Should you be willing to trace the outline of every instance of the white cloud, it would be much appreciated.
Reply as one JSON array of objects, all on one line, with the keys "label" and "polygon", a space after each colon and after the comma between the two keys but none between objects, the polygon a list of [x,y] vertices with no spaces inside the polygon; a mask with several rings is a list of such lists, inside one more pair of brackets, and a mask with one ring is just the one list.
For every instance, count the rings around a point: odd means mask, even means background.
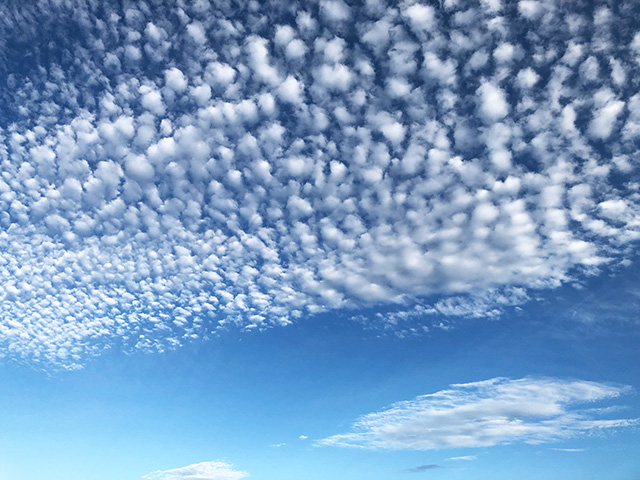
[{"label": "white cloud", "polygon": [[512,43],[504,42],[497,46],[493,53],[494,58],[501,63],[506,63],[510,62],[519,55],[518,49],[516,49]]},{"label": "white cloud", "polygon": [[425,73],[428,77],[436,79],[444,85],[450,85],[456,82],[456,66],[454,61],[450,59],[443,61],[435,54],[430,52],[427,52],[424,57],[424,63]]},{"label": "white cloud", "polygon": [[403,14],[407,17],[414,28],[418,30],[429,30],[434,26],[435,20],[435,12],[433,7],[416,3],[403,10]]},{"label": "white cloud", "polygon": [[297,59],[301,58],[306,54],[307,48],[305,44],[302,40],[298,39],[293,39],[286,47],[285,52],[285,56],[289,59]]},{"label": "white cloud", "polygon": [[295,37],[295,32],[293,28],[289,25],[280,25],[276,27],[276,31],[274,39],[275,43],[281,46],[285,46],[289,44]]},{"label": "white cloud", "polygon": [[278,87],[277,92],[278,96],[284,101],[290,103],[301,103],[303,96],[304,86],[302,83],[292,76],[288,76],[282,84]]},{"label": "white cloud", "polygon": [[139,155],[137,156],[129,156],[126,162],[126,172],[134,180],[143,182],[152,180],[154,176],[154,170],[152,166],[144,156]]},{"label": "white cloud", "polygon": [[405,137],[405,133],[406,129],[402,124],[396,121],[391,121],[380,126],[380,130],[385,137],[393,144],[399,144]]},{"label": "white cloud", "polygon": [[[627,262],[640,236],[640,205],[634,183],[640,126],[640,98],[626,84],[639,75],[634,30],[622,28],[620,49],[598,39],[605,25],[630,21],[614,12],[585,18],[573,3],[560,13],[553,1],[520,1],[517,10],[490,1],[472,7],[449,1],[437,8],[418,2],[348,4],[341,1],[321,2],[318,9],[283,3],[265,4],[261,15],[247,15],[238,23],[235,8],[201,10],[203,3],[131,14],[112,1],[98,11],[79,5],[44,12],[24,5],[0,51],[7,73],[0,82],[13,95],[2,97],[5,122],[0,125],[0,355],[73,368],[115,343],[127,350],[157,351],[179,346],[227,328],[267,328],[330,309],[357,308],[375,303],[408,311],[367,320],[406,336],[449,325],[447,318],[498,316],[535,296],[535,289],[554,288],[596,272],[599,265]],[[51,38],[37,35],[31,24],[42,19],[56,26]],[[19,45],[41,49],[43,65],[31,64]],[[81,36],[63,37],[71,23],[84,19]],[[63,44],[75,53],[73,57],[47,50]],[[15,18],[6,5],[0,5],[0,18]],[[530,31],[526,44],[512,32]],[[25,57],[24,69],[15,67],[14,59]]]},{"label": "white cloud", "polygon": [[518,8],[520,12],[525,18],[530,19],[534,19],[540,15],[542,8],[541,3],[535,0],[520,0],[518,3]]},{"label": "white cloud", "polygon": [[478,93],[480,97],[480,112],[483,117],[489,121],[496,121],[505,117],[509,113],[509,108],[504,91],[500,87],[488,82],[483,82],[478,89]]},{"label": "white cloud", "polygon": [[166,110],[163,101],[161,93],[148,87],[141,87],[142,98],[141,101],[142,106],[151,112],[159,116],[164,115]]},{"label": "white cloud", "polygon": [[217,62],[213,62],[207,66],[207,70],[210,74],[212,76],[212,80],[216,83],[227,85],[234,81],[237,72],[233,67],[225,63]]},{"label": "white cloud", "polygon": [[601,106],[594,112],[592,120],[589,126],[589,132],[592,137],[604,140],[610,137],[616,125],[617,120],[625,106],[625,102],[611,99]]},{"label": "white cloud", "polygon": [[198,105],[202,106],[206,105],[211,98],[212,94],[210,86],[206,84],[201,85],[191,88],[191,95],[196,101]]},{"label": "white cloud", "polygon": [[234,469],[232,465],[222,462],[211,461],[199,463],[179,468],[162,471],[153,472],[142,477],[144,480],[239,480],[248,476],[247,472],[238,471]]},{"label": "white cloud", "polygon": [[184,75],[182,71],[177,68],[173,67],[164,71],[165,78],[165,82],[168,87],[177,92],[181,92],[185,90],[187,86],[187,80]]},{"label": "white cloud", "polygon": [[316,78],[321,84],[327,88],[335,90],[345,91],[349,89],[353,78],[353,74],[349,68],[343,64],[329,65],[324,64],[318,69]]},{"label": "white cloud", "polygon": [[350,10],[347,4],[340,0],[320,0],[320,11],[323,16],[330,22],[338,22],[347,20],[350,16]]},{"label": "white cloud", "polygon": [[385,410],[363,416],[354,425],[354,432],[332,436],[319,441],[319,445],[369,448],[427,450],[447,448],[484,447],[517,442],[544,443],[613,429],[638,425],[640,419],[607,418],[606,411],[591,407],[591,403],[607,401],[629,392],[630,388],[585,381],[547,378],[525,378],[517,380],[495,378],[486,381],[453,385],[448,389],[418,397],[414,400],[398,403]]},{"label": "white cloud", "polygon": [[130,62],[136,62],[140,60],[142,56],[140,49],[133,45],[127,45],[125,48],[125,59]]},{"label": "white cloud", "polygon": [[270,85],[274,85],[278,83],[280,79],[278,71],[271,63],[269,52],[267,47],[268,43],[266,39],[256,36],[252,36],[247,43],[247,49],[249,53],[252,68],[257,78]]},{"label": "white cloud", "polygon": [[488,11],[493,12],[497,12],[501,10],[502,8],[502,4],[501,0],[482,0],[483,5]]},{"label": "white cloud", "polygon": [[207,39],[205,31],[203,25],[197,22],[187,25],[186,30],[188,34],[195,43],[200,44],[205,44]]},{"label": "white cloud", "polygon": [[590,56],[580,65],[579,69],[580,75],[587,81],[594,82],[598,80],[599,76],[600,68],[598,60],[594,56]]}]

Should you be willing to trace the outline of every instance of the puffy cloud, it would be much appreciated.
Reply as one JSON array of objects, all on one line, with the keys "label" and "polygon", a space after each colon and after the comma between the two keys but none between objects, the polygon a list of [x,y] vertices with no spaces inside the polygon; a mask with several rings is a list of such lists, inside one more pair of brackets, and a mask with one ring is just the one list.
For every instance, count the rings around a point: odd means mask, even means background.
[{"label": "puffy cloud", "polygon": [[205,44],[207,39],[205,31],[201,23],[195,22],[187,25],[186,30],[189,36],[195,43],[200,44]]},{"label": "puffy cloud", "polygon": [[538,74],[534,70],[530,68],[525,68],[518,73],[517,77],[517,81],[520,86],[524,88],[531,88],[538,82],[540,78]]},{"label": "puffy cloud", "polygon": [[409,6],[403,10],[403,14],[408,18],[411,25],[418,30],[429,30],[435,25],[435,12],[433,7],[416,3]]},{"label": "puffy cloud", "polygon": [[173,67],[164,71],[165,79],[165,83],[168,87],[177,92],[181,92],[185,90],[187,86],[187,81],[183,73],[177,68]]},{"label": "puffy cloud", "polygon": [[140,92],[142,94],[141,101],[141,105],[148,110],[156,115],[160,116],[164,115],[166,109],[160,92],[151,88],[147,87],[141,87]]},{"label": "puffy cloud", "polygon": [[[525,378],[516,380],[494,378],[486,381],[453,385],[448,389],[418,397],[414,400],[397,403],[385,410],[363,416],[354,425],[354,433],[335,435],[319,441],[318,445],[392,449],[429,450],[447,448],[483,447],[518,442],[538,444],[619,428],[635,426],[640,423],[640,419],[607,418],[607,409],[592,408],[583,404],[612,400],[630,391],[630,387],[620,387],[594,382],[548,378]],[[456,457],[467,460],[476,457]]]},{"label": "puffy cloud", "polygon": [[[407,310],[364,320],[407,336],[437,327],[435,318],[494,317],[534,297],[531,290],[555,287],[597,272],[599,265],[625,263],[640,237],[638,187],[633,183],[640,130],[640,98],[627,84],[637,76],[639,43],[630,19],[611,12],[588,19],[571,4],[560,9],[555,2],[522,0],[512,9],[490,0],[473,7],[447,1],[441,8],[408,1],[392,6],[325,1],[307,6],[265,1],[262,16],[245,13],[240,25],[235,7],[203,10],[187,2],[181,10],[158,8],[154,15],[119,4],[35,9],[26,4],[0,5],[0,20],[7,38],[0,51],[7,74],[0,77],[2,88],[0,130],[0,344],[2,355],[73,368],[112,345],[152,352],[176,347],[227,328],[266,328],[329,309],[356,308],[376,303]],[[601,32],[614,20],[622,26],[615,41]],[[31,45],[43,54],[27,57],[22,46]],[[531,32],[525,43],[518,32]]]},{"label": "puffy cloud", "polygon": [[605,140],[610,136],[616,125],[616,121],[622,112],[625,106],[625,102],[616,99],[611,91],[606,88],[597,92],[594,99],[596,106],[589,128],[589,133],[595,138]]},{"label": "puffy cloud", "polygon": [[280,77],[277,70],[270,62],[269,51],[267,47],[268,43],[266,39],[256,36],[249,38],[247,45],[247,49],[249,53],[251,65],[257,78],[271,85],[278,83]]},{"label": "puffy cloud", "polygon": [[298,59],[304,56],[307,51],[307,47],[303,41],[299,39],[293,39],[286,47],[285,52],[285,56],[289,59]]},{"label": "puffy cloud", "polygon": [[334,90],[345,91],[349,89],[353,78],[353,73],[347,66],[342,64],[330,65],[325,64],[318,69],[316,77],[319,83],[320,83],[327,88]]},{"label": "puffy cloud", "polygon": [[320,11],[324,18],[330,22],[340,22],[349,19],[350,15],[350,10],[347,4],[340,0],[320,0]]},{"label": "puffy cloud", "polygon": [[393,144],[399,144],[405,137],[405,127],[400,123],[396,121],[392,120],[384,123],[380,126],[380,130],[385,137]]},{"label": "puffy cloud", "polygon": [[500,87],[488,82],[484,82],[478,89],[478,94],[480,97],[480,113],[487,121],[495,121],[503,118],[509,113],[509,108],[504,91]]},{"label": "puffy cloud", "polygon": [[249,475],[245,472],[234,470],[233,466],[223,462],[210,461],[212,462],[204,462],[183,467],[162,471],[153,472],[142,477],[144,480],[239,480]]},{"label": "puffy cloud", "polygon": [[530,19],[534,19],[538,17],[542,11],[542,4],[536,0],[520,0],[518,3],[518,8],[520,12],[525,18]]},{"label": "puffy cloud", "polygon": [[223,85],[227,85],[233,82],[235,78],[237,73],[235,69],[231,66],[225,63],[217,62],[213,62],[207,66],[207,71],[211,74],[212,79],[215,83],[219,83]]},{"label": "puffy cloud", "polygon": [[300,103],[302,102],[304,86],[302,83],[292,76],[288,76],[283,83],[279,86],[277,91],[279,98],[286,102],[291,103]]}]

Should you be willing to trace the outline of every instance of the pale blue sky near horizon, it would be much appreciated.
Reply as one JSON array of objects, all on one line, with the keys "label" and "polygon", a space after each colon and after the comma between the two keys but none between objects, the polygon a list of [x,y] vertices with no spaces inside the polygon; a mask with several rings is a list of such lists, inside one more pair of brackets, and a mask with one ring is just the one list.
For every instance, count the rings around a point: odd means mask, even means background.
[{"label": "pale blue sky near horizon", "polygon": [[36,0],[0,4],[0,479],[33,480],[385,480],[397,478],[638,480],[640,476],[640,302],[638,242],[640,238],[640,5],[636,2],[516,0],[245,2],[194,0],[97,1]]},{"label": "pale blue sky near horizon", "polygon": [[[564,312],[554,296],[524,305],[521,313],[488,322],[468,319],[459,328],[403,339],[375,330],[365,330],[348,315],[323,314],[296,325],[260,332],[228,332],[181,349],[157,354],[111,352],[91,361],[80,371],[45,372],[25,365],[5,364],[0,374],[3,393],[0,397],[0,470],[5,478],[101,479],[135,479],[154,470],[164,470],[214,459],[227,461],[256,478],[321,478],[377,479],[419,476],[453,479],[462,478],[560,478],[577,475],[583,478],[634,478],[639,469],[635,454],[639,444],[637,427],[624,431],[597,433],[538,444],[515,444],[473,448],[448,448],[425,451],[366,450],[316,445],[317,440],[349,429],[355,418],[397,402],[447,388],[450,383],[465,383],[499,376],[580,379],[638,387],[638,332],[604,331],[587,321]],[[640,416],[637,391],[613,401],[625,407],[614,414],[624,419]],[[616,296],[620,277],[598,280],[598,294]],[[616,301],[616,306],[633,314],[636,306]],[[626,285],[636,277],[630,270],[620,274]],[[416,472],[409,471],[424,465],[435,467]],[[539,328],[552,321],[555,328]]]}]

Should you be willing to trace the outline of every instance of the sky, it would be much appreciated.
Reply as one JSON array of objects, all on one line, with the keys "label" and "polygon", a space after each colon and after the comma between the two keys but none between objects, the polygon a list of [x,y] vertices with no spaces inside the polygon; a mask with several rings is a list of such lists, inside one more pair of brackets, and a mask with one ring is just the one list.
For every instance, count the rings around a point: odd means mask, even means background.
[{"label": "sky", "polygon": [[195,0],[33,0],[0,4],[0,478],[31,480],[262,480],[513,479],[640,479],[640,289],[638,285],[640,225],[640,4],[633,1],[504,0],[243,2]]}]

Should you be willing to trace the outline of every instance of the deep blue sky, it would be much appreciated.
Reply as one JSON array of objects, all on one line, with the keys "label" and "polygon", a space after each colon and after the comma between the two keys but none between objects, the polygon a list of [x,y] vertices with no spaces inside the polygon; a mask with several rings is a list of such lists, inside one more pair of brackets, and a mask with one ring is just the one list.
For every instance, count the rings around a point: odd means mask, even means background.
[{"label": "deep blue sky", "polygon": [[318,2],[88,1],[4,2],[0,12],[0,477],[25,479],[295,480],[300,479],[483,478],[637,478],[640,371],[637,274],[640,207],[638,152],[640,129],[640,12],[637,2],[561,2],[548,0],[404,2],[323,0]]}]

